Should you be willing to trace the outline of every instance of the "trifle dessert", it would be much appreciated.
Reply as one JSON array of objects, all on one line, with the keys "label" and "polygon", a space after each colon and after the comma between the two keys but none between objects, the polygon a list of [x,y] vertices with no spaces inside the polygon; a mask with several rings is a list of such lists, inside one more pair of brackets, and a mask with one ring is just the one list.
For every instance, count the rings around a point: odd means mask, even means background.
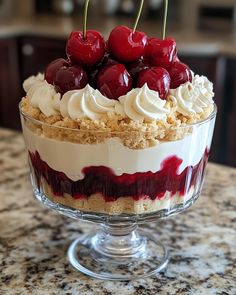
[{"label": "trifle dessert", "polygon": [[117,26],[111,32],[107,42],[99,32],[91,30],[86,32],[86,36],[81,32],[76,31],[72,32],[67,42],[66,51],[68,59],[61,58],[50,63],[43,73],[28,78],[23,85],[26,94],[20,104],[22,124],[31,170],[33,185],[39,195],[45,196],[53,202],[85,212],[102,213],[111,215],[130,214],[147,214],[165,210],[172,210],[191,201],[199,195],[210,148],[216,111],[213,99],[213,84],[205,77],[193,73],[190,68],[178,59],[175,39],[148,38],[144,33],[132,30],[124,26]]}]

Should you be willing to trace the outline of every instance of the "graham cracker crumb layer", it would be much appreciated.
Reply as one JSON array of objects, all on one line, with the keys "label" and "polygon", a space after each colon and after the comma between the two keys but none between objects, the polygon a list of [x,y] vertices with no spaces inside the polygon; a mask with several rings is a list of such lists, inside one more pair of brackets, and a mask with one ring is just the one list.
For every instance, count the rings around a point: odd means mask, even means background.
[{"label": "graham cracker crumb layer", "polygon": [[45,180],[41,178],[41,182],[43,189],[44,194],[52,201],[56,203],[61,204],[68,207],[72,209],[76,209],[81,211],[88,212],[102,213],[111,215],[128,214],[146,214],[150,213],[157,212],[164,209],[171,210],[177,205],[184,204],[193,197],[194,193],[194,187],[191,187],[188,193],[181,197],[178,192],[174,195],[172,195],[167,191],[163,198],[154,200],[147,198],[136,201],[131,197],[127,196],[121,197],[114,201],[106,202],[102,194],[94,194],[87,198],[79,199],[73,198],[70,194],[65,194],[62,196],[57,196],[53,193],[51,188]]},{"label": "graham cracker crumb layer", "polygon": [[33,132],[46,137],[69,142],[84,144],[93,144],[100,143],[109,138],[114,137],[119,138],[124,145],[132,149],[142,149],[154,146],[162,141],[173,141],[181,139],[192,132],[192,127],[187,125],[201,121],[209,117],[213,110],[214,106],[212,105],[206,108],[202,113],[189,116],[185,116],[177,112],[171,100],[167,100],[165,107],[171,110],[170,114],[165,121],[159,121],[153,120],[141,122],[132,121],[131,119],[110,113],[104,116],[99,120],[91,120],[87,118],[83,118],[76,120],[66,117],[64,118],[60,113],[47,117],[37,108],[32,106],[28,98],[23,98],[20,105],[21,111],[26,115],[31,118],[46,124],[42,124],[28,120],[24,122]]}]

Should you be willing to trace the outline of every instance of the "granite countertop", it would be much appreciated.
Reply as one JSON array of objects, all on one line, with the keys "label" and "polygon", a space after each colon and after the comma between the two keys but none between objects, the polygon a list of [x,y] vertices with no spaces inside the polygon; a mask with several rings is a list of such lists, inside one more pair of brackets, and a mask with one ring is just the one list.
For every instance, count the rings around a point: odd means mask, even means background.
[{"label": "granite countertop", "polygon": [[33,198],[28,174],[28,168],[22,135],[16,132],[0,129],[0,294],[38,294],[51,294],[114,295],[143,294],[147,295],[166,294],[215,294],[236,294],[236,169],[209,163],[207,169],[207,173],[203,193],[195,205],[185,212],[174,217],[145,225],[146,229],[150,231],[167,245],[170,251],[171,259],[166,272],[151,278],[130,282],[116,282],[102,281],[90,278],[74,270],[67,261],[66,252],[71,241],[81,234],[92,229],[92,225],[64,217],[43,207]]},{"label": "granite countertop", "polygon": [[[172,36],[176,39],[178,46],[179,53],[189,54],[206,55],[214,55],[218,54],[235,58],[236,56],[236,30],[221,30],[217,29],[213,30],[203,30],[193,29],[184,23],[172,23],[168,25],[167,32],[168,36]],[[34,15],[34,16],[23,18],[18,17],[0,20],[0,38],[28,35],[35,36],[41,36],[55,38],[67,39],[71,31],[77,29],[77,30],[82,28],[82,21],[81,17],[52,16],[53,15]],[[132,26],[132,19],[123,18],[103,17],[100,19],[91,17],[89,20],[89,28],[95,28],[103,33],[105,37],[108,37],[111,30],[114,26],[122,23],[129,26]],[[161,36],[162,24],[159,22],[152,20],[141,20],[139,26],[139,27],[150,36]]]}]

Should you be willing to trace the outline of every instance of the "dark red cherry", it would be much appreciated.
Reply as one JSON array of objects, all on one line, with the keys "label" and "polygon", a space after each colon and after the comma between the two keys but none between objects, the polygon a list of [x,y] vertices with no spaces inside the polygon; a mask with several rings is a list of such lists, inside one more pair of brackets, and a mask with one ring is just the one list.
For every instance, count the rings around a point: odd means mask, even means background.
[{"label": "dark red cherry", "polygon": [[107,53],[106,53],[102,61],[102,65],[103,67],[111,65],[119,64],[120,63],[116,60],[115,59],[111,54]]},{"label": "dark red cherry", "polygon": [[64,67],[60,68],[57,72],[55,77],[54,84],[58,92],[62,94],[70,90],[81,89],[85,87],[87,85],[88,81],[87,75],[83,68],[81,66],[77,65],[76,66]]},{"label": "dark red cherry", "polygon": [[69,38],[67,42],[66,49],[67,55],[73,62],[87,66],[91,66],[101,61],[104,55],[105,51],[105,42],[102,35],[97,31],[93,30],[88,30],[86,31],[86,35],[85,39],[83,36],[83,32],[79,31],[74,31],[71,33]]},{"label": "dark red cherry", "polygon": [[145,46],[147,42],[147,36],[142,32],[137,31],[133,32],[133,30],[125,26],[116,26],[112,31],[110,34],[108,41],[108,46],[114,57],[123,62],[132,62],[138,60],[144,53]]},{"label": "dark red cherry", "polygon": [[153,66],[158,66],[166,68],[167,67],[171,64],[176,61],[177,55],[176,43],[174,39],[170,38],[162,40],[157,38],[150,38],[145,49],[145,55],[146,57]]},{"label": "dark red cherry", "polygon": [[95,65],[88,70],[89,76],[89,82],[92,87],[96,88],[97,86],[97,78],[99,71],[103,68],[107,66],[118,64],[119,62],[116,61],[113,57],[106,53],[103,59],[100,63]]},{"label": "dark red cherry", "polygon": [[89,82],[90,86],[93,86],[91,87],[96,88],[97,83],[97,79],[99,71],[100,71],[101,67],[98,66],[90,69],[89,68],[88,74],[89,72]]},{"label": "dark red cherry", "polygon": [[57,71],[64,66],[67,67],[69,66],[69,61],[62,58],[60,58],[51,62],[47,67],[45,73],[45,78],[48,83],[53,85],[55,76]]},{"label": "dark red cherry", "polygon": [[131,63],[127,65],[127,68],[132,78],[135,79],[137,78],[138,73],[145,69],[151,68],[150,67],[149,63],[146,60],[140,59],[138,61]]},{"label": "dark red cherry", "polygon": [[158,92],[161,99],[165,99],[170,88],[170,78],[169,74],[167,70],[161,67],[152,67],[152,68],[141,71],[138,76],[137,86],[141,88],[146,82],[149,88]]},{"label": "dark red cherry", "polygon": [[167,69],[169,73],[171,79],[170,88],[173,89],[174,89],[183,84],[189,81],[191,82],[192,80],[192,74],[190,68],[185,64],[180,62],[176,62],[173,64]]},{"label": "dark red cherry", "polygon": [[117,64],[115,65],[108,66],[102,69],[99,73],[97,81],[97,86],[101,93],[105,96],[111,99],[117,99],[121,96],[124,95],[132,89],[132,79],[130,75],[123,64]]}]

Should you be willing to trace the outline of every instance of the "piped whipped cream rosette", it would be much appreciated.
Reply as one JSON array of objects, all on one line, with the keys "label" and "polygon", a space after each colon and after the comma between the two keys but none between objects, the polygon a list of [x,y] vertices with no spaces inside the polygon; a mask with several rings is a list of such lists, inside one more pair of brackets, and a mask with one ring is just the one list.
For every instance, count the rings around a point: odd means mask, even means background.
[{"label": "piped whipped cream rosette", "polygon": [[60,104],[60,112],[63,117],[69,117],[74,120],[86,117],[92,120],[99,120],[105,114],[111,113],[115,113],[115,107],[118,103],[118,101],[109,99],[102,95],[99,91],[92,88],[91,86],[87,85],[86,87],[80,90],[75,90],[69,91],[63,95]]},{"label": "piped whipped cream rosette", "polygon": [[197,75],[193,77],[193,82],[187,82],[181,85],[175,89],[170,89],[168,98],[172,100],[177,107],[177,111],[182,114],[187,116],[202,113],[210,106],[212,106],[214,102],[213,100],[214,94],[213,89],[213,85],[206,77]]},{"label": "piped whipped cream rosette", "polygon": [[40,110],[44,115],[48,117],[54,115],[59,111],[60,105],[60,100],[61,96],[60,93],[56,92],[55,87],[47,83],[42,74],[38,74],[37,76],[33,76],[24,81],[23,86],[23,87],[27,94],[27,98],[28,98],[32,106],[40,109]]},{"label": "piped whipped cream rosette", "polygon": [[116,111],[124,116],[126,116],[134,121],[142,122],[145,120],[166,120],[167,116],[170,112],[165,106],[166,102],[160,98],[158,92],[149,89],[146,83],[142,88],[137,88],[132,90],[125,95],[120,97],[119,100],[120,104],[116,104]]}]

